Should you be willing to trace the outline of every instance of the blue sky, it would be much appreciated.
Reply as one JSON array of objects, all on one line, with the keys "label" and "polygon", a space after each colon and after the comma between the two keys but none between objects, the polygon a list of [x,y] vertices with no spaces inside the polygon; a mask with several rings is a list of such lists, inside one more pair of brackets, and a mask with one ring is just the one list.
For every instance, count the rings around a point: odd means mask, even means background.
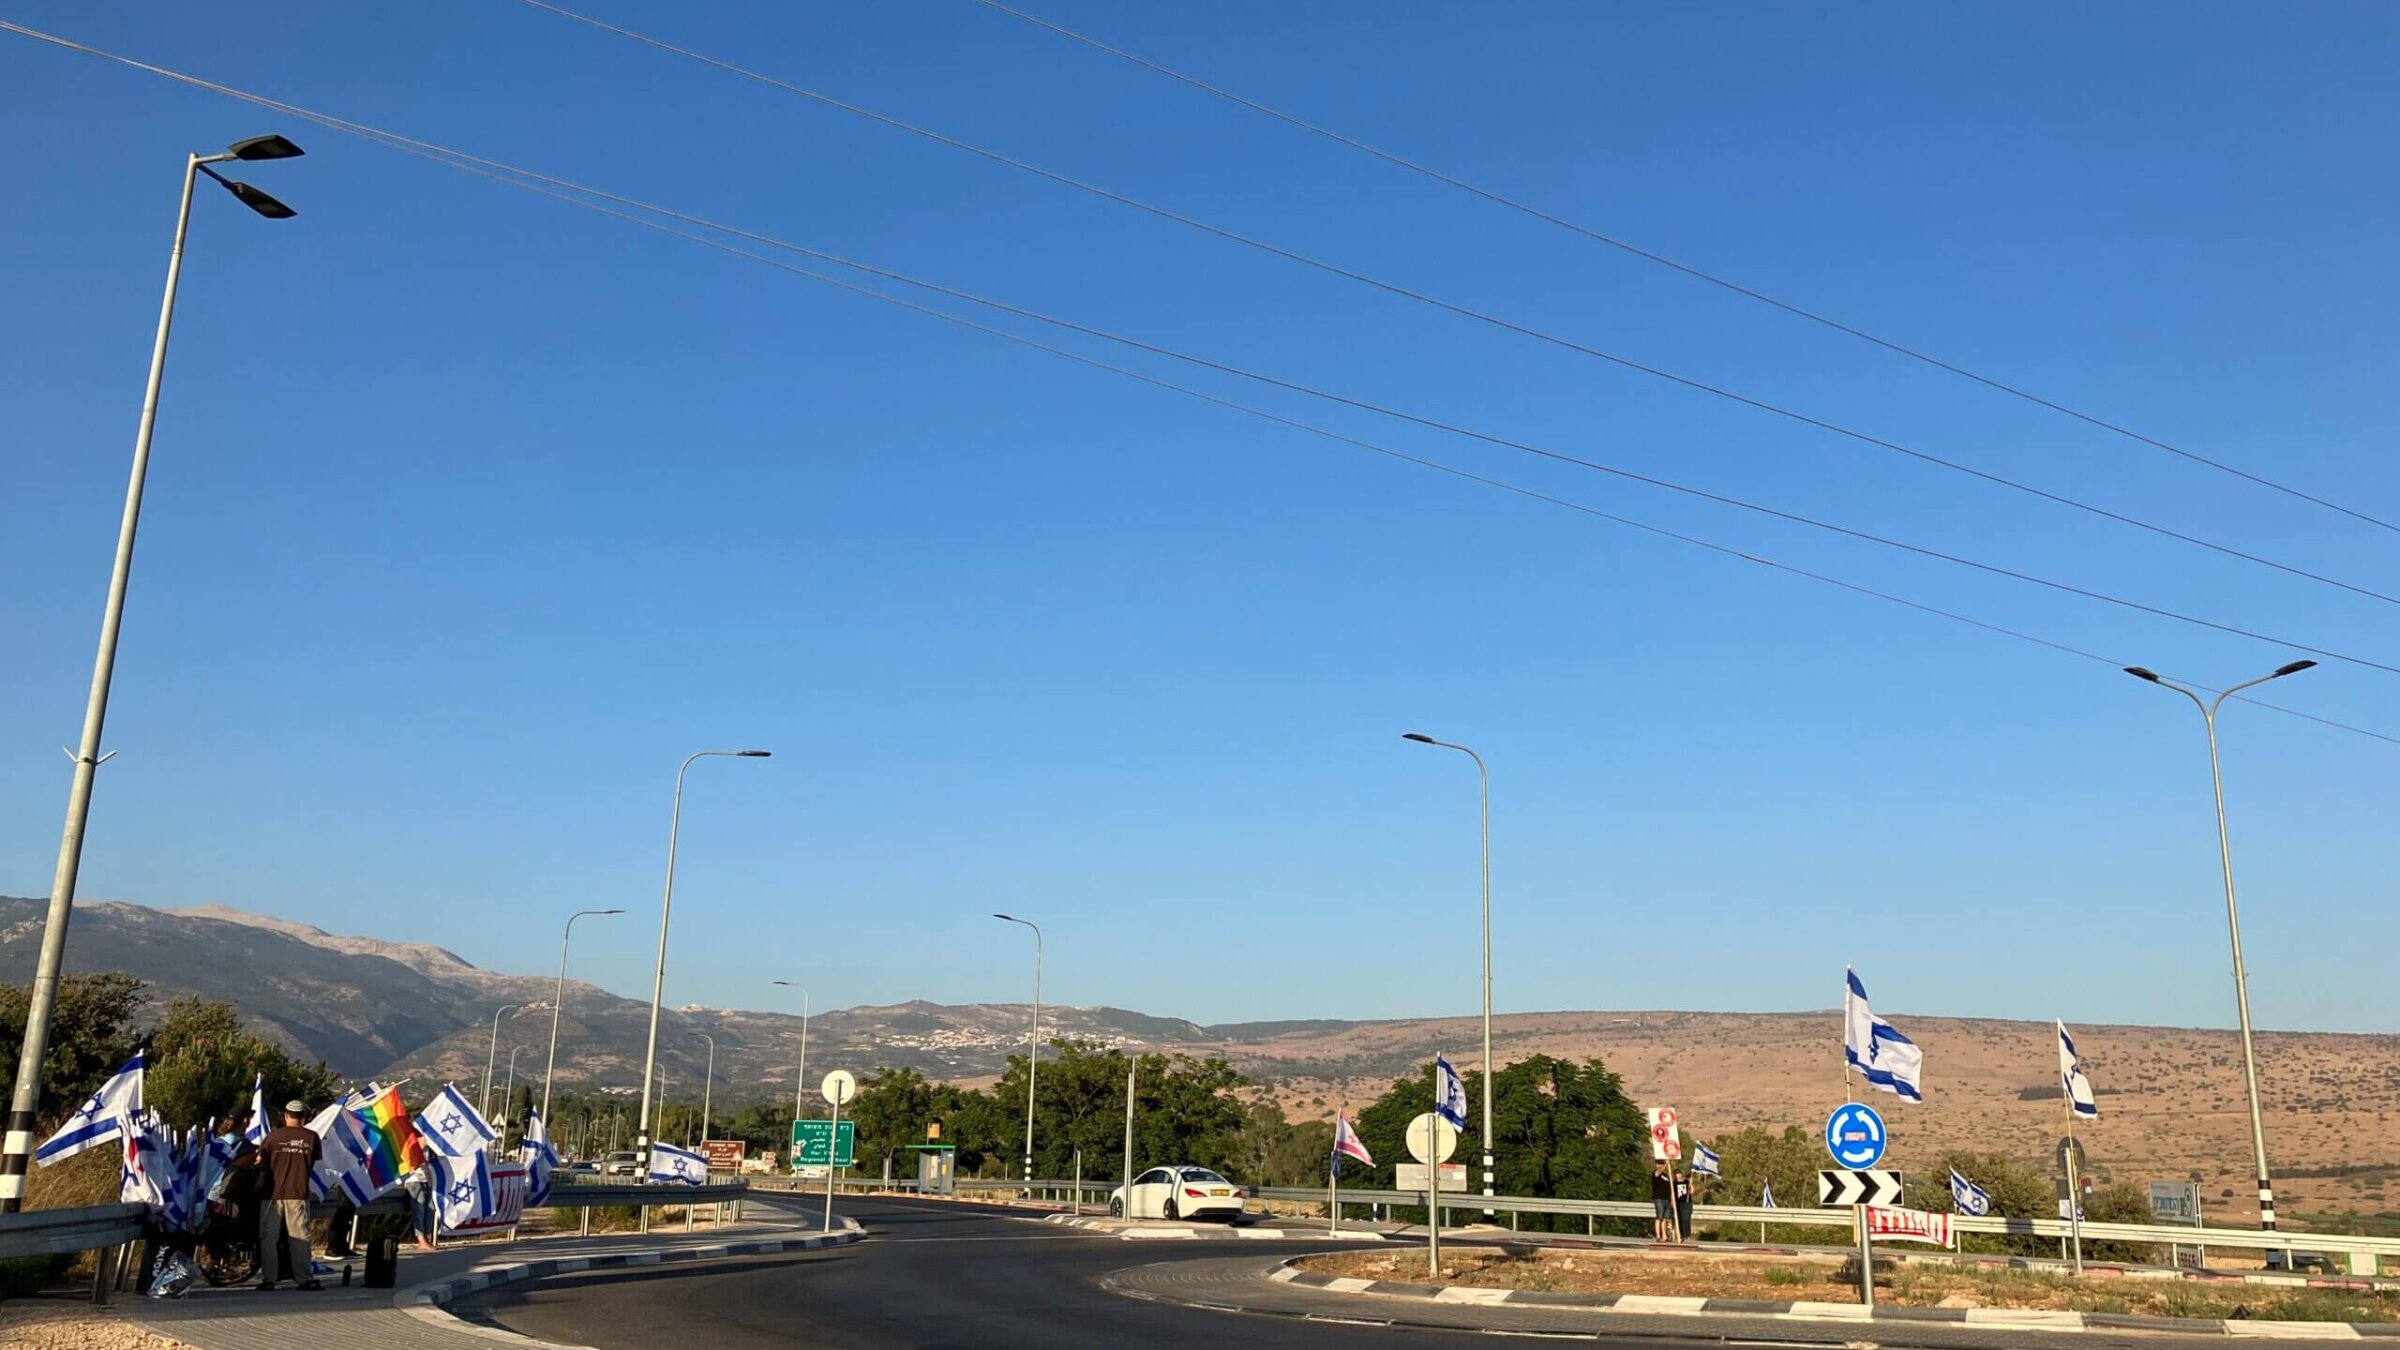
[{"label": "blue sky", "polygon": [[[0,195],[0,636],[0,893],[45,892],[159,287],[181,155],[280,130],[310,156],[244,171],[303,214],[269,225],[214,192],[199,199],[82,894],[173,906],[219,902],[541,971],[572,908],[633,910],[580,928],[577,973],[646,993],[672,772],[691,749],[760,744],[773,761],[701,763],[688,797],[669,999],[777,1007],[774,977],[808,983],[818,1004],[1023,998],[1029,952],[996,908],[1046,924],[1051,999],[1213,1019],[1463,1013],[1476,1003],[1474,777],[1465,759],[1399,741],[1412,728],[1477,746],[1492,763],[1499,1007],[1831,1007],[1847,962],[1893,1011],[2226,1025],[2232,1014],[2201,723],[2182,700],[2084,662],[1286,431],[97,60],[0,38],[0,132],[19,148],[18,191]],[[2393,342],[2390,9],[2071,11],[1512,5],[1477,12],[1237,3],[1176,11],[1044,0],[1037,12],[1686,261],[2364,510],[2400,514]],[[214,80],[1369,399],[2377,660],[2400,661],[2390,607],[2090,519],[1299,268],[502,0],[361,8],[18,0],[9,18]],[[2387,590],[2400,539],[1944,377],[1323,143],[960,0],[685,8],[626,0],[591,12],[1292,248],[2219,541]],[[2389,849],[2400,746],[2238,707],[2223,728],[2255,1005],[2264,1026],[2400,1031]],[[2261,674],[2295,655],[1143,360],[1138,365],[1412,452],[2207,683]],[[2400,734],[2392,675],[2331,661],[2275,691],[2307,712]]]}]

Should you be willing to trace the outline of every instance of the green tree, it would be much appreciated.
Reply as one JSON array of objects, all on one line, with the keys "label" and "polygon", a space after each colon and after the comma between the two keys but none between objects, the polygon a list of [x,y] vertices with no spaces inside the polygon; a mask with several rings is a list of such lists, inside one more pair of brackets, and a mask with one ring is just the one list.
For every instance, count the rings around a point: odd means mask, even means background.
[{"label": "green tree", "polygon": [[844,1115],[856,1122],[855,1167],[863,1175],[880,1176],[888,1165],[892,1175],[903,1180],[915,1176],[915,1154],[911,1146],[925,1143],[927,1126],[936,1123],[936,1089],[916,1070],[904,1067],[878,1070],[861,1080],[857,1094]]},{"label": "green tree", "polygon": [[[1495,1186],[1502,1194],[1561,1198],[1638,1200],[1647,1197],[1647,1132],[1641,1112],[1624,1094],[1620,1078],[1597,1060],[1580,1063],[1538,1054],[1504,1067],[1494,1080]],[[1397,1163],[1408,1158],[1405,1140],[1408,1122],[1432,1108],[1434,1069],[1431,1064],[1401,1080],[1353,1119],[1355,1127],[1379,1163],[1362,1177],[1345,1164],[1345,1180],[1362,1188],[1391,1188]],[[1471,1110],[1453,1160],[1480,1157],[1480,1111]],[[1582,1228],[1583,1222],[1570,1216],[1526,1216],[1521,1222],[1530,1228]],[[1469,1102],[1480,1100],[1481,1074],[1464,1075]],[[1471,1198],[1461,1197],[1460,1208],[1471,1207]]]},{"label": "green tree", "polygon": [[228,1116],[251,1101],[254,1083],[261,1075],[270,1112],[289,1100],[301,1100],[313,1109],[328,1103],[347,1089],[340,1078],[322,1063],[304,1064],[273,1042],[244,1028],[232,1005],[187,995],[175,998],[150,1036],[151,1054],[144,1087],[146,1103],[173,1125],[197,1125]]},{"label": "green tree", "polygon": [[[40,1126],[45,1134],[79,1106],[131,1055],[142,1040],[136,1022],[143,987],[138,980],[119,972],[63,975],[54,999],[43,1066]],[[21,1046],[28,1017],[31,985],[0,986],[0,1043],[6,1050],[7,1090],[13,1093],[16,1047]]]}]

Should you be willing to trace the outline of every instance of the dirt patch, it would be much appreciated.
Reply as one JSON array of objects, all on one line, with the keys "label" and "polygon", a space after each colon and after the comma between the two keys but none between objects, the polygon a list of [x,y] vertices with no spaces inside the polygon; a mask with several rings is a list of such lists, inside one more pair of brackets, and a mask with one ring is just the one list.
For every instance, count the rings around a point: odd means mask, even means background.
[{"label": "dirt patch", "polygon": [[[1324,1274],[1399,1282],[1578,1293],[1623,1293],[1782,1301],[1858,1303],[1855,1270],[1842,1257],[1806,1255],[1777,1256],[1453,1248],[1445,1250],[1440,1276],[1429,1273],[1422,1252],[1353,1252],[1306,1258],[1300,1267]],[[2198,1318],[2365,1322],[2400,1322],[2400,1292],[2294,1288],[2220,1283],[2071,1277],[2039,1271],[1983,1270],[1910,1264],[1887,1269],[1878,1264],[1877,1301],[1897,1306],[2058,1310]]]},{"label": "dirt patch", "polygon": [[12,1301],[0,1308],[0,1344],[12,1350],[189,1350],[183,1344],[126,1321],[119,1310],[63,1300],[30,1299]]}]

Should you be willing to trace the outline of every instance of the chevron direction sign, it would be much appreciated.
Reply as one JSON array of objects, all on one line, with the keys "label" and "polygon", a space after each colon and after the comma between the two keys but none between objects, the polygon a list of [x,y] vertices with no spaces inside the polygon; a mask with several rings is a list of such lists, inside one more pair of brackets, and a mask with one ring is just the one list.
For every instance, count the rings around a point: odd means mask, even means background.
[{"label": "chevron direction sign", "polygon": [[1899,1203],[1902,1192],[1902,1174],[1895,1170],[1872,1169],[1868,1170],[1832,1170],[1819,1172],[1819,1205],[1826,1207],[1845,1207],[1858,1205],[1893,1206]]}]

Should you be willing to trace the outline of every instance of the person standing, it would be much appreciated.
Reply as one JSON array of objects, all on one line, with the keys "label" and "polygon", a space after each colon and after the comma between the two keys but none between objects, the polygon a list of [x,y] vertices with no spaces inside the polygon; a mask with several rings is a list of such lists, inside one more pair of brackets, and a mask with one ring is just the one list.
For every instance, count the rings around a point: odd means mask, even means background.
[{"label": "person standing", "polygon": [[324,1286],[313,1276],[307,1230],[311,1172],[322,1156],[320,1137],[305,1126],[305,1105],[294,1099],[283,1106],[280,1127],[267,1133],[259,1144],[254,1165],[265,1169],[266,1179],[260,1214],[259,1243],[261,1278],[257,1288],[263,1291],[276,1288],[276,1261],[280,1256],[296,1290],[319,1290]]},{"label": "person standing", "polygon": [[1692,1242],[1693,1224],[1694,1182],[1691,1173],[1687,1170],[1675,1176],[1673,1194],[1678,1240],[1687,1243]]},{"label": "person standing", "polygon": [[1651,1195],[1654,1213],[1654,1241],[1664,1244],[1674,1242],[1673,1231],[1675,1220],[1674,1184],[1668,1163],[1661,1160],[1656,1162],[1651,1182]]}]

